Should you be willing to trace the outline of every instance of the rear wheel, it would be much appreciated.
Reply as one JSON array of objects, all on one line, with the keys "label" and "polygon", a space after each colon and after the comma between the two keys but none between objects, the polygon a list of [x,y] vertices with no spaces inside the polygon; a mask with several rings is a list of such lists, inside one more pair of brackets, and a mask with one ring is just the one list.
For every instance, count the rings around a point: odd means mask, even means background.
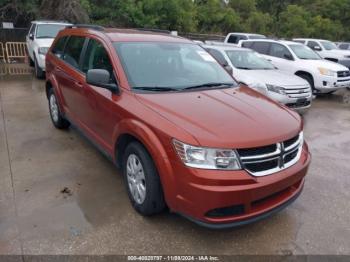
[{"label": "rear wheel", "polygon": [[70,123],[63,117],[58,105],[57,99],[55,94],[53,90],[53,88],[51,88],[48,92],[49,108],[51,119],[54,126],[59,129],[67,129],[70,125]]},{"label": "rear wheel", "polygon": [[164,199],[163,192],[159,176],[157,170],[151,157],[145,148],[139,142],[132,142],[126,148],[123,159],[123,172],[129,198],[135,210],[141,214],[147,216],[159,213],[163,211],[166,205]]}]

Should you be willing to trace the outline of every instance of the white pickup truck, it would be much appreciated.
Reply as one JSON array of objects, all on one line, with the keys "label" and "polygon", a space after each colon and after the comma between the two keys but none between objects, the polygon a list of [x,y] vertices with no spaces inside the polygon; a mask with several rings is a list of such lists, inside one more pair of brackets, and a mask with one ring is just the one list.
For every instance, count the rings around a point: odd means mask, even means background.
[{"label": "white pickup truck", "polygon": [[331,61],[339,63],[347,67],[348,68],[350,68],[350,50],[345,50],[339,49],[337,45],[331,41],[320,39],[295,38],[293,41],[304,44],[305,45],[309,47],[316,52],[323,58]]},{"label": "white pickup truck", "polygon": [[240,42],[240,41],[252,39],[265,39],[266,37],[266,36],[259,34],[248,33],[244,33],[232,32],[227,35],[224,41],[226,43],[230,44],[234,44],[238,45]]},{"label": "white pickup truck", "polygon": [[35,74],[37,78],[43,78],[45,74],[45,60],[46,54],[58,32],[71,24],[63,22],[53,21],[33,21],[31,24],[30,29],[26,37],[26,44],[29,57],[29,61],[30,65],[35,67]]},{"label": "white pickup truck", "polygon": [[278,68],[283,71],[291,73],[301,77],[308,81],[313,90],[313,94],[328,93],[332,93],[338,90],[346,87],[350,87],[350,72],[348,68],[340,64],[323,59],[315,52],[308,47],[300,43],[289,41],[262,39],[257,39],[255,40],[250,40],[242,41],[241,46],[252,49],[262,55]]}]

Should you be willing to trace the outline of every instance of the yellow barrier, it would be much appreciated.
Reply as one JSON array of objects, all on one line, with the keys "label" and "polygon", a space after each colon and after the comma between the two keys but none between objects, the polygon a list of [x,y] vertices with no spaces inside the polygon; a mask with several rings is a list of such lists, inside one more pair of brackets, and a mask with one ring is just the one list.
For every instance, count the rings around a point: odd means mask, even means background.
[{"label": "yellow barrier", "polygon": [[4,48],[3,43],[0,42],[0,61],[2,58],[3,62],[6,62],[5,57],[5,52]]},{"label": "yellow barrier", "polygon": [[7,62],[10,63],[11,61],[11,59],[17,59],[15,58],[23,59],[27,59],[26,44],[25,42],[6,42],[5,47],[6,45],[6,54]]},{"label": "yellow barrier", "polygon": [[0,65],[0,76],[6,75],[7,73],[7,68],[2,65]]}]

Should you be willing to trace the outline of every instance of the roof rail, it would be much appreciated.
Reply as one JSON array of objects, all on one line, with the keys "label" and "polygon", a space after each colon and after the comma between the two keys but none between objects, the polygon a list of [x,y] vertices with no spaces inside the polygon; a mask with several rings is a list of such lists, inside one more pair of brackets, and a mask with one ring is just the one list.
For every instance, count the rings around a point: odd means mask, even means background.
[{"label": "roof rail", "polygon": [[70,23],[66,20],[54,20],[42,19],[38,19],[31,22],[33,22],[33,23],[37,22],[48,23],[65,23],[69,24]]},{"label": "roof rail", "polygon": [[105,28],[101,26],[89,24],[74,24],[70,26],[67,27],[70,28],[81,28],[92,29],[98,31],[104,31]]},{"label": "roof rail", "polygon": [[160,29],[146,28],[136,28],[136,30],[143,31],[156,32],[158,33],[171,34],[171,31],[167,30]]}]

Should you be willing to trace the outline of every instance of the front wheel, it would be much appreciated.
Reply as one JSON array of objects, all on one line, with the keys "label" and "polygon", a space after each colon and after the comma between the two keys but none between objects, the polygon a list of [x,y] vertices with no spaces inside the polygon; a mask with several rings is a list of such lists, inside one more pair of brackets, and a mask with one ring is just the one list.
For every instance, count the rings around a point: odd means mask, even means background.
[{"label": "front wheel", "polygon": [[314,95],[318,94],[318,92],[314,85],[314,83],[313,79],[310,75],[304,74],[299,74],[301,75],[297,75],[302,78],[308,82],[312,90],[312,92]]},{"label": "front wheel", "polygon": [[70,123],[63,117],[58,105],[57,99],[53,89],[52,87],[49,91],[48,97],[49,101],[49,106],[50,116],[53,124],[56,128],[61,129],[67,129],[70,125]]},{"label": "front wheel", "polygon": [[157,170],[151,157],[143,145],[137,142],[132,142],[126,148],[123,159],[123,171],[129,198],[135,210],[141,214],[147,216],[156,214],[162,212],[165,207],[163,192],[160,180]]}]

